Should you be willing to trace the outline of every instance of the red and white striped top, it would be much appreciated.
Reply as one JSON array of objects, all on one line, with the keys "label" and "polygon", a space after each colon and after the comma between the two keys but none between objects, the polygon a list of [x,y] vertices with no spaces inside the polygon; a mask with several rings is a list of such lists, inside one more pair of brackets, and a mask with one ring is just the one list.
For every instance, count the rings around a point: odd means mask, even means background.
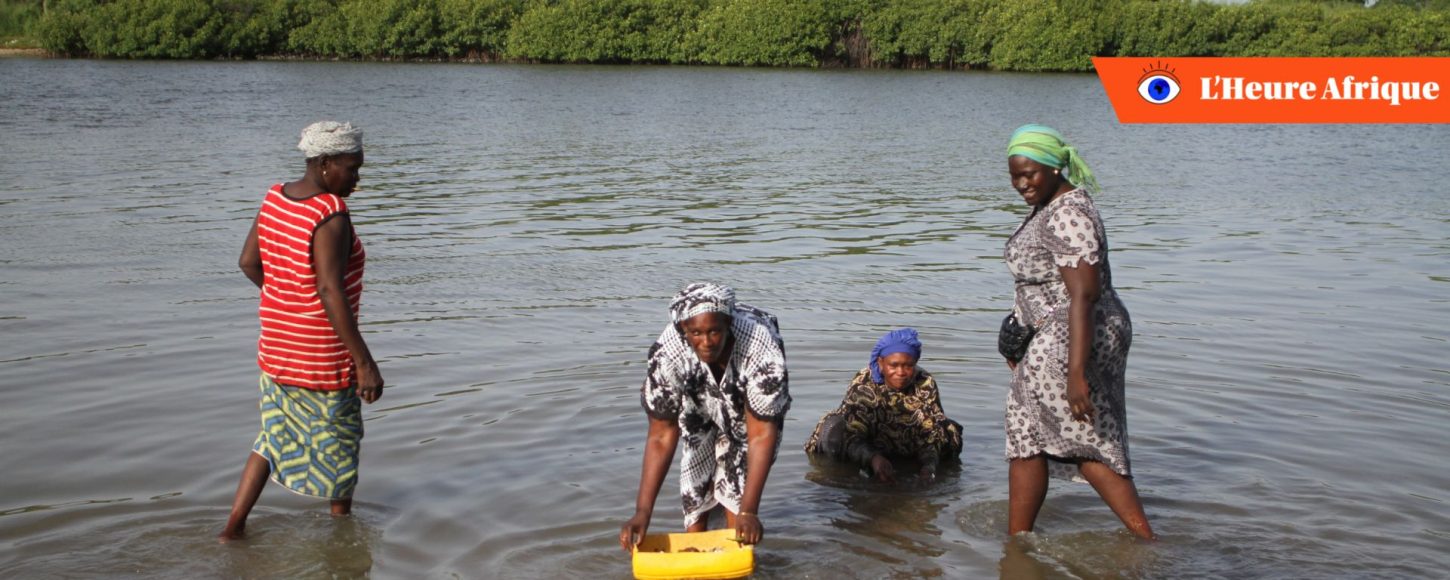
[{"label": "red and white striped top", "polygon": [[[318,194],[304,200],[291,199],[282,194],[282,184],[269,188],[257,219],[257,234],[264,275],[259,311],[261,330],[258,346],[258,362],[261,369],[277,383],[315,390],[340,390],[352,385],[354,371],[350,354],[330,324],[319,297],[313,265],[312,240],[317,226],[329,217],[348,211],[343,199],[331,193]],[[362,245],[354,230],[353,242],[344,277],[345,295],[355,318],[359,311],[365,255]]]}]

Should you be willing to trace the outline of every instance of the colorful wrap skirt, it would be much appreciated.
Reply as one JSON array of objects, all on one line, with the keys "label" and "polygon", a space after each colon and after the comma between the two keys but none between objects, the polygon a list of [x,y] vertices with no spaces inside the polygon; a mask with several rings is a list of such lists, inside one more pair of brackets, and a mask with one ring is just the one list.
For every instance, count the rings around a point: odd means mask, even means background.
[{"label": "colorful wrap skirt", "polygon": [[355,387],[334,391],[319,391],[278,384],[264,373],[260,379],[262,428],[253,446],[253,451],[267,460],[271,468],[271,479],[292,491],[303,495],[332,500],[348,499],[352,496],[358,477],[360,442],[364,432],[361,414],[361,401]]}]

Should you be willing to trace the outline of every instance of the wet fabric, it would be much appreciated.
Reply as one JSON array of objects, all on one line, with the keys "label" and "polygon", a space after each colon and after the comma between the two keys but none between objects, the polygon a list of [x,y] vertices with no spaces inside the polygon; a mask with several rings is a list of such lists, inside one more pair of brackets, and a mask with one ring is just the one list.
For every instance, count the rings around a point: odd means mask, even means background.
[{"label": "wet fabric", "polygon": [[840,406],[822,418],[805,445],[805,451],[829,456],[869,468],[872,457],[878,453],[888,456],[912,458],[924,465],[935,465],[944,460],[957,459],[962,449],[962,427],[957,423],[947,418],[941,405],[938,388],[934,376],[920,367],[912,384],[899,391],[872,380],[869,367],[854,377]]},{"label": "wet fabric", "polygon": [[[698,357],[674,323],[668,325],[649,351],[647,375],[641,391],[642,406],[651,417],[675,421],[681,431],[680,483],[685,525],[690,525],[718,504],[738,514],[746,479],[746,413],[781,425],[791,403],[783,342],[775,316],[744,303],[734,303],[731,328],[734,343],[724,373],[718,381]],[[779,446],[770,450],[773,459]]]},{"label": "wet fabric", "polygon": [[[1080,189],[1062,194],[1032,213],[1007,242],[1004,257],[1015,283],[1015,312],[1020,320],[1034,321],[1038,329],[1029,344],[1027,354],[1014,371],[1006,407],[1006,458],[1011,459],[1046,454],[1050,476],[1083,482],[1073,459],[1100,461],[1122,476],[1131,477],[1124,396],[1126,363],[1132,335],[1131,318],[1113,287],[1104,226],[1090,196]],[[1067,399],[1068,319],[1070,300],[1059,267],[1100,267],[1100,296],[1092,314],[1093,342],[1087,374],[1095,414],[1091,425],[1072,419]]]},{"label": "wet fabric", "polygon": [[364,429],[361,414],[361,401],[354,386],[343,390],[321,391],[278,384],[263,373],[260,379],[262,429],[254,443],[253,451],[270,462],[272,480],[299,494],[333,500],[350,498],[357,484],[360,444]]}]

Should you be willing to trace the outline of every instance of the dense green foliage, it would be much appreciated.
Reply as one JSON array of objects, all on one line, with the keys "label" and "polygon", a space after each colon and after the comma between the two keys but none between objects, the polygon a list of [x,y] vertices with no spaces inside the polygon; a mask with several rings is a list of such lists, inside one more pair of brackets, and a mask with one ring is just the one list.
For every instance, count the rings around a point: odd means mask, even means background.
[{"label": "dense green foliage", "polygon": [[0,0],[0,37],[16,37],[30,35],[34,26],[41,18],[42,14],[42,4],[40,0],[21,1],[17,0]]},{"label": "dense green foliage", "polygon": [[702,15],[690,43],[698,61],[712,64],[786,66],[813,66],[829,55],[836,26],[827,2],[797,2],[790,0],[729,0],[716,3]]},{"label": "dense green foliage", "polygon": [[[1092,56],[1417,56],[1450,54],[1450,0],[1383,0],[1370,9],[1358,0],[1259,0],[1240,5],[1186,0],[619,0],[49,0],[47,13],[28,29],[47,49],[61,54],[129,58],[249,58],[282,55],[375,59],[471,59],[590,63],[688,63],[753,66],[868,66],[1090,71]],[[4,2],[0,9],[9,22],[38,2]]]},{"label": "dense green foliage", "polygon": [[556,2],[532,2],[517,19],[509,31],[505,54],[510,57],[551,62],[602,62],[681,63],[691,60],[686,44],[701,10],[706,6],[705,0],[563,0]]}]

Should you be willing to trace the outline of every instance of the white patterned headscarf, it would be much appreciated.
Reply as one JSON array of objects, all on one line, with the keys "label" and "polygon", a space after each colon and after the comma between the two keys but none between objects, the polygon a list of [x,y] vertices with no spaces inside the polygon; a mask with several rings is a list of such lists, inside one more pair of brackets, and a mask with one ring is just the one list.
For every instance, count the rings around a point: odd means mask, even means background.
[{"label": "white patterned headscarf", "polygon": [[696,282],[687,286],[677,294],[670,304],[671,320],[677,324],[700,314],[709,313],[722,313],[733,318],[736,301],[735,292],[731,287],[717,284]]},{"label": "white patterned headscarf", "polygon": [[301,133],[301,139],[298,146],[308,160],[317,157],[362,152],[363,130],[354,127],[349,123],[341,123],[333,121],[320,121],[307,126]]}]

